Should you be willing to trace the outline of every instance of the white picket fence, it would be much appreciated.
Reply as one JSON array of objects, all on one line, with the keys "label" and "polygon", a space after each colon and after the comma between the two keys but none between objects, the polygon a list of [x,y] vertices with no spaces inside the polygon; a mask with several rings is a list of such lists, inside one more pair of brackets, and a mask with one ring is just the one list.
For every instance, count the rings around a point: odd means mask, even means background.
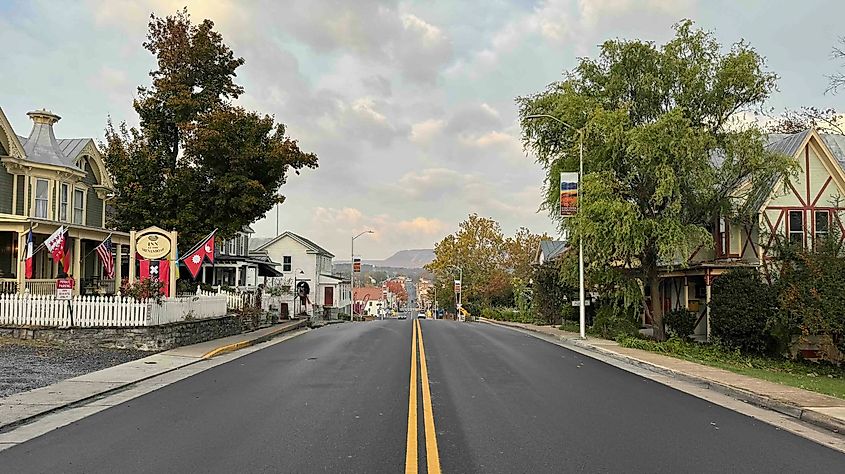
[{"label": "white picket fence", "polygon": [[0,294],[0,325],[55,327],[118,327],[151,326],[187,320],[221,316],[227,313],[226,298],[218,296],[197,296],[186,298],[165,298],[160,305],[154,301],[133,299],[116,296],[77,296],[70,300],[57,300],[54,295],[36,295]]},{"label": "white picket fence", "polygon": [[251,307],[256,305],[256,293],[252,292],[247,292],[227,291],[220,289],[213,291],[207,291],[197,288],[196,296],[215,297],[226,297],[226,307],[230,310],[241,310],[245,307]]}]

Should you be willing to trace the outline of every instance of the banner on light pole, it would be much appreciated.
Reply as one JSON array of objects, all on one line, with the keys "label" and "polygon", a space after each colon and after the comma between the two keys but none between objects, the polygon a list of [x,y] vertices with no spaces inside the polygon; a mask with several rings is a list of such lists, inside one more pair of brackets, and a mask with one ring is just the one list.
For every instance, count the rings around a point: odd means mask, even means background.
[{"label": "banner on light pole", "polygon": [[356,274],[361,272],[361,259],[359,258],[354,258],[353,263],[353,270]]},{"label": "banner on light pole", "polygon": [[461,280],[455,280],[454,283],[454,290],[456,294],[461,293]]},{"label": "banner on light pole", "polygon": [[577,172],[561,172],[560,177],[560,215],[563,217],[568,217],[573,216],[577,213],[578,207],[578,185],[579,177]]}]

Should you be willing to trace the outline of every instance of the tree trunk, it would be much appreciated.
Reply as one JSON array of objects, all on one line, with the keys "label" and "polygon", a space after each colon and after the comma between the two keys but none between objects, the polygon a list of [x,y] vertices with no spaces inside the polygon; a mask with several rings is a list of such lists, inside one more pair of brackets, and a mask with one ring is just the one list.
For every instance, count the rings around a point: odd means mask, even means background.
[{"label": "tree trunk", "polygon": [[660,289],[660,281],[657,272],[655,271],[649,273],[649,281],[651,301],[653,336],[656,340],[661,341],[665,340],[666,338],[663,319],[662,296]]}]

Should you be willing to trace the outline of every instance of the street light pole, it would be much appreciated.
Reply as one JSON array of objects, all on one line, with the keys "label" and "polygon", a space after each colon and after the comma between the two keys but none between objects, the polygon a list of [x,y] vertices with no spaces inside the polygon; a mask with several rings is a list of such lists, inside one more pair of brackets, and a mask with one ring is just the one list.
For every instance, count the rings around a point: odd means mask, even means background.
[{"label": "street light pole", "polygon": [[355,236],[351,240],[351,249],[350,272],[350,277],[352,297],[352,302],[350,314],[350,321],[354,321],[354,310],[355,308],[354,291],[354,241],[359,237],[365,234],[372,234],[375,232],[371,230],[367,230],[362,232]]},{"label": "street light pole", "polygon": [[[551,119],[577,133],[579,138],[579,169],[578,192],[578,212],[580,213],[584,196],[583,189],[583,181],[584,177],[583,164],[583,130],[577,129],[571,125],[551,115],[545,114],[536,114],[532,115],[527,115],[524,119],[531,119],[546,118]],[[580,336],[581,340],[586,338],[585,331],[585,293],[584,270],[583,237],[579,237],[579,316]]]}]

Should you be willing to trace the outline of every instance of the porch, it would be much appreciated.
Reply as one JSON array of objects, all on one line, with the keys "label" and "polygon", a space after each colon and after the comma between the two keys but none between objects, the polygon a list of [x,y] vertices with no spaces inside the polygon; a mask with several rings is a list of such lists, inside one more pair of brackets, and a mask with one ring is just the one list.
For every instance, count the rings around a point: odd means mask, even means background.
[{"label": "porch", "polygon": [[[67,275],[76,281],[74,295],[110,295],[115,294],[122,276],[128,274],[128,234],[98,228],[82,226],[67,226],[69,230],[68,247],[70,269]],[[56,279],[59,278],[60,264],[53,261],[47,249],[43,247],[36,252],[33,259],[33,277],[29,279],[25,278],[25,254],[27,234],[31,224],[33,231],[33,246],[35,250],[61,225],[54,222],[24,219],[14,223],[6,222],[0,218],[0,294],[19,293],[28,293],[34,295],[54,295],[56,288]],[[110,279],[105,276],[103,266],[94,250],[110,233],[112,237],[115,259],[115,278]]]}]

